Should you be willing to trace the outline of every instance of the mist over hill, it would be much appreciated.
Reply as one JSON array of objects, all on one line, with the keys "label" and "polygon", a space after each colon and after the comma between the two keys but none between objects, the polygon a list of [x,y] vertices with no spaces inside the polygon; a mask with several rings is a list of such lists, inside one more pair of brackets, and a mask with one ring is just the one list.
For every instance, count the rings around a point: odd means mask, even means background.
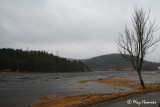
[{"label": "mist over hill", "polygon": [[[105,55],[94,57],[89,59],[85,59],[81,61],[83,62],[89,66],[92,70],[134,70],[130,62],[125,60],[120,54],[107,54],[109,55]],[[147,61],[145,61],[143,65],[142,71],[143,70],[158,70],[158,68],[156,67],[160,66],[160,64],[158,63]]]}]

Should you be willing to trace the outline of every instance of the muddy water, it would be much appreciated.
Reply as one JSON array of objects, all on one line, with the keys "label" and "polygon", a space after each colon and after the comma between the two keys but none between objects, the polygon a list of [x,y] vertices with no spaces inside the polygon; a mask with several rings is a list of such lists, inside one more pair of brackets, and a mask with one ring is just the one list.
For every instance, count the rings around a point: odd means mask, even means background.
[{"label": "muddy water", "polygon": [[[0,74],[0,107],[25,107],[29,104],[33,103],[37,97],[44,96],[44,95],[59,96],[63,96],[80,94],[89,93],[103,93],[119,91],[117,88],[109,84],[100,83],[96,82],[78,83],[77,82],[77,81],[87,79],[95,79],[100,78],[111,77],[117,75],[130,74],[134,74],[137,72],[131,71],[102,71],[96,71],[94,72],[88,72],[68,73],[30,73]],[[160,78],[159,80],[160,75],[156,76],[153,75],[149,76],[145,75],[144,78],[146,82],[160,82]],[[137,77],[133,76],[128,76],[125,78],[133,79],[137,79]],[[156,73],[154,72],[146,72],[149,73]],[[126,91],[130,89],[125,89]]]}]

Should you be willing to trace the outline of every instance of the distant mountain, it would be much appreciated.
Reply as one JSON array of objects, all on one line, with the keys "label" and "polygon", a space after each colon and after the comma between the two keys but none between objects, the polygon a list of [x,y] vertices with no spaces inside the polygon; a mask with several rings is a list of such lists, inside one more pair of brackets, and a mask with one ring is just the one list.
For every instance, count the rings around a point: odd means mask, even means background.
[{"label": "distant mountain", "polygon": [[83,63],[84,62],[74,60],[70,61],[65,58],[63,58],[59,57],[47,52],[43,51],[24,51],[20,49],[15,50],[13,49],[8,49],[2,48],[4,49],[0,49],[0,71],[17,71],[15,70],[22,71],[39,72],[70,72],[85,71],[89,71],[89,67]]},{"label": "distant mountain", "polygon": [[[125,60],[124,59],[120,54],[107,54],[109,55],[104,55],[95,57],[88,59],[83,60],[81,61],[88,65],[91,69],[98,70],[134,70],[130,62]],[[145,61],[142,69],[145,70],[157,70],[157,67],[160,66],[160,64],[158,63],[153,62]]]}]

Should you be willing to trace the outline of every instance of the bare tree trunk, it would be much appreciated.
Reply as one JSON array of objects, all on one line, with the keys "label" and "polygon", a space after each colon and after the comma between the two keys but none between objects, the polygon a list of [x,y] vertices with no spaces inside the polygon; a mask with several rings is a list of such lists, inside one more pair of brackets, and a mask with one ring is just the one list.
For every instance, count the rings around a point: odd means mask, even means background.
[{"label": "bare tree trunk", "polygon": [[141,71],[139,70],[137,71],[138,73],[141,84],[142,88],[145,89],[146,89],[146,87],[143,81],[142,74],[141,76]]},{"label": "bare tree trunk", "polygon": [[118,38],[116,43],[118,44],[119,48],[118,48],[120,53],[126,60],[130,61],[137,72],[141,83],[142,88],[145,89],[146,89],[146,87],[143,81],[141,73],[141,69],[143,65],[145,55],[150,53],[154,51],[156,49],[154,48],[150,51],[149,52],[149,48],[153,47],[156,43],[160,41],[160,37],[159,37],[156,39],[154,39],[154,32],[158,30],[158,22],[157,24],[155,19],[152,23],[149,19],[150,11],[147,16],[146,13],[143,9],[144,8],[139,8],[135,7],[132,21],[133,23],[133,27],[134,29],[130,31],[127,27],[125,28],[124,33],[125,34],[120,34],[120,38]]}]

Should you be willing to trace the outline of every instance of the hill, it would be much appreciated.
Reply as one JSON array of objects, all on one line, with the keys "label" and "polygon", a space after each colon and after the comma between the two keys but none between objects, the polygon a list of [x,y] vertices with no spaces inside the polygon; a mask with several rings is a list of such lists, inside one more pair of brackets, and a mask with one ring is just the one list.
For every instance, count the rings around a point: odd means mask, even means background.
[{"label": "hill", "polygon": [[[133,70],[133,68],[130,62],[123,59],[123,57],[119,54],[111,54],[107,55],[104,55],[95,57],[88,59],[83,60],[81,61],[88,65],[91,69],[96,70]],[[157,70],[157,67],[160,65],[157,63],[153,62],[145,61],[142,69],[145,70]]]},{"label": "hill", "polygon": [[82,71],[89,70],[89,67],[82,62],[80,61],[70,61],[65,58],[57,57],[59,56],[54,56],[53,54],[43,51],[23,51],[20,49],[15,50],[13,49],[8,49],[2,48],[4,49],[0,49],[0,71],[6,70],[7,69],[13,71],[19,70],[22,71],[41,72],[39,71],[48,72],[71,72]]}]

